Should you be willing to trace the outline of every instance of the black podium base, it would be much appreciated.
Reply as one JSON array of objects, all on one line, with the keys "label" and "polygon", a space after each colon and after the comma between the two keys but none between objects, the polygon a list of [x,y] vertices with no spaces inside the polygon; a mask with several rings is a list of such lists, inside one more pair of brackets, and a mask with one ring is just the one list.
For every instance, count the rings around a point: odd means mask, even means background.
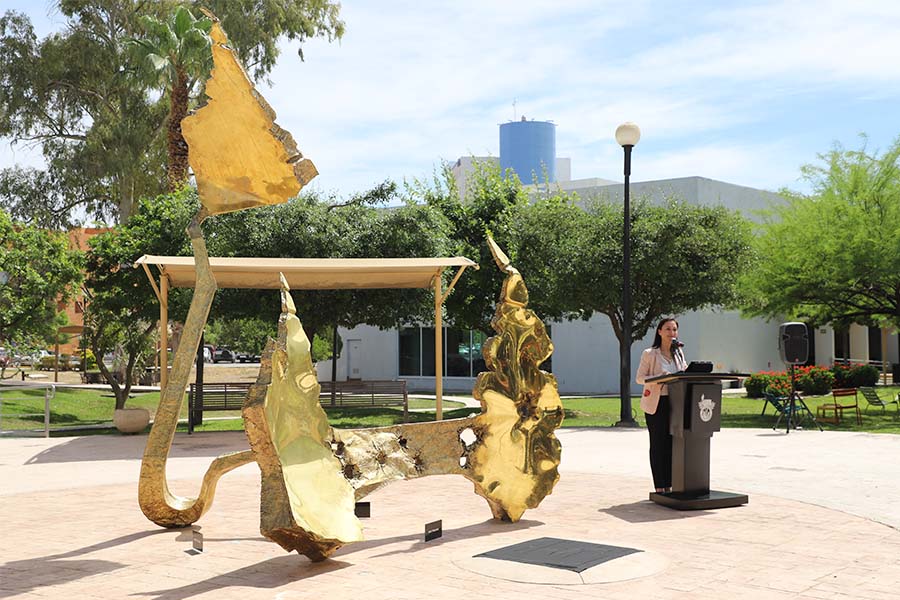
[{"label": "black podium base", "polygon": [[678,492],[662,493],[650,492],[649,499],[661,505],[678,510],[696,510],[713,509],[737,506],[748,503],[748,495],[711,490],[707,493]]}]

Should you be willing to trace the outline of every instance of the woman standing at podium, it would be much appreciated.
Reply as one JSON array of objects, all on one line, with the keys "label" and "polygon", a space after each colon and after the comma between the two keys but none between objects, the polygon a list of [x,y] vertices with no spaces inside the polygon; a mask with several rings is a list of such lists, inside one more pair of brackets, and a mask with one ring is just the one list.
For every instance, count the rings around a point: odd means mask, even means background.
[{"label": "woman standing at podium", "polygon": [[645,414],[650,439],[649,458],[655,488],[658,493],[670,492],[672,483],[672,438],[669,427],[670,408],[667,384],[647,383],[647,379],[662,375],[675,373],[686,369],[687,365],[677,340],[678,324],[674,318],[666,317],[661,320],[657,327],[652,347],[643,351],[636,376],[636,382],[644,386],[640,404]]}]

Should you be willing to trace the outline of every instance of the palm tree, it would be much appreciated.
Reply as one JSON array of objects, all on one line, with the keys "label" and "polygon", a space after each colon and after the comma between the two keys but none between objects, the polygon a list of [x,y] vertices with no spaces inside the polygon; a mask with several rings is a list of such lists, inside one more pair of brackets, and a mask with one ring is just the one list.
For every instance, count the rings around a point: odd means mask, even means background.
[{"label": "palm tree", "polygon": [[187,114],[191,89],[199,79],[205,79],[212,67],[212,43],[209,33],[213,22],[207,17],[196,19],[187,8],[181,5],[165,23],[150,16],[142,16],[139,21],[146,34],[144,38],[130,40],[129,45],[133,53],[133,64],[139,76],[151,79],[151,83],[168,92],[170,101],[167,122],[167,188],[171,193],[185,184],[188,178],[188,146],[182,134],[181,123]]}]

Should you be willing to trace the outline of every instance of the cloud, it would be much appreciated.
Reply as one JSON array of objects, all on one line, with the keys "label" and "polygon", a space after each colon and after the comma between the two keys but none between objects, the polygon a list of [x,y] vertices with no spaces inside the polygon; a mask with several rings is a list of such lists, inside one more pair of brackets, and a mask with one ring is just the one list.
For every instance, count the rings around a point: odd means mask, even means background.
[{"label": "cloud", "polygon": [[523,116],[557,123],[557,154],[572,159],[573,177],[618,177],[622,150],[613,141],[614,128],[625,119],[638,122],[644,134],[639,151],[645,166],[668,176],[702,175],[758,187],[779,187],[795,181],[798,163],[810,161],[837,136],[871,127],[894,134],[900,130],[900,112],[886,110],[900,93],[900,71],[894,66],[900,51],[900,2],[793,1],[665,3],[576,0],[564,3],[461,0],[453,3],[375,2],[343,3],[342,14],[348,29],[340,43],[311,40],[304,45],[305,63],[296,58],[296,44],[282,43],[282,56],[271,76],[274,87],[258,86],[277,112],[279,123],[294,134],[302,150],[320,167],[319,186],[348,193],[365,189],[387,178],[428,177],[442,159],[499,153],[498,124]]},{"label": "cloud", "polygon": [[799,153],[795,151],[791,142],[786,139],[772,143],[754,144],[727,143],[687,146],[671,151],[659,152],[647,157],[633,155],[632,175],[635,181],[642,181],[683,177],[696,175],[742,185],[775,191],[785,186],[797,189],[804,187],[798,179],[799,171],[799,161],[783,160],[783,157],[797,157]]}]

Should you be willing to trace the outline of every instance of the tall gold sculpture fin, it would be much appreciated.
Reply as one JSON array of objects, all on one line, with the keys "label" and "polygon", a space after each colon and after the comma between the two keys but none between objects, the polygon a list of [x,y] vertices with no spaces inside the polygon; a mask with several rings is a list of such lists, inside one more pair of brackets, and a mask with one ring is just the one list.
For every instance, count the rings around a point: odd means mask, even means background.
[{"label": "tall gold sculpture fin", "polygon": [[196,177],[202,207],[187,229],[193,249],[197,275],[195,287],[180,344],[173,361],[172,372],[162,393],[142,461],[139,489],[139,503],[142,511],[153,522],[166,527],[180,527],[196,522],[211,505],[217,481],[225,473],[254,459],[251,450],[217,457],[209,467],[197,498],[173,496],[168,489],[165,470],[193,360],[218,285],[209,266],[209,259],[200,225],[207,216],[250,207],[286,202],[317,174],[314,166],[300,154],[291,135],[276,124],[274,111],[254,88],[232,52],[226,45],[227,38],[213,15],[206,13],[215,21],[211,31],[214,69],[207,86],[210,103],[182,121],[182,131],[189,147],[189,161]]},{"label": "tall gold sculpture fin", "polygon": [[206,471],[198,497],[178,497],[169,492],[166,477],[166,465],[169,451],[173,441],[182,404],[193,361],[217,286],[209,265],[208,255],[200,227],[206,209],[202,209],[187,228],[194,252],[197,278],[194,292],[180,343],[175,355],[171,375],[166,386],[162,391],[160,400],[144,453],[139,484],[139,504],[142,511],[152,522],[165,527],[182,527],[196,522],[211,506],[218,479],[227,472],[253,460],[250,450],[217,457]]},{"label": "tall gold sculpture fin", "polygon": [[298,194],[303,187],[318,174],[315,166],[302,156],[291,134],[275,123],[275,112],[255,88],[233,52],[227,45],[227,38],[217,19],[207,12],[213,20],[211,32],[214,68],[206,85],[207,103],[182,121],[182,133],[190,148],[189,161],[194,173],[201,201],[211,215],[258,206],[281,203]]},{"label": "tall gold sculpture fin", "polygon": [[499,268],[506,274],[492,326],[498,335],[488,339],[482,349],[488,371],[479,374],[473,392],[474,397],[481,402],[483,412],[475,417],[474,431],[479,439],[468,451],[466,476],[475,483],[476,492],[487,500],[496,518],[517,521],[527,508],[534,508],[551,492],[559,478],[558,467],[561,457],[561,446],[553,431],[562,423],[563,411],[555,377],[538,368],[552,354],[553,346],[542,322],[533,311],[527,308],[528,292],[522,277],[496,243],[488,237],[488,242]]},{"label": "tall gold sculpture fin", "polygon": [[332,447],[332,431],[324,411],[319,404],[320,389],[311,357],[311,344],[296,313],[286,280],[281,275],[282,312],[278,329],[278,340],[268,346],[264,354],[257,383],[250,389],[242,411],[250,445],[261,472],[261,533],[289,551],[296,550],[314,561],[323,560],[345,543],[362,539],[362,528],[354,513],[355,499],[353,489],[345,477],[343,468]]},{"label": "tall gold sculpture fin", "polygon": [[491,236],[487,236],[487,243],[491,252],[495,262],[501,271],[506,272],[511,266],[511,261],[502,249],[496,243]]}]

